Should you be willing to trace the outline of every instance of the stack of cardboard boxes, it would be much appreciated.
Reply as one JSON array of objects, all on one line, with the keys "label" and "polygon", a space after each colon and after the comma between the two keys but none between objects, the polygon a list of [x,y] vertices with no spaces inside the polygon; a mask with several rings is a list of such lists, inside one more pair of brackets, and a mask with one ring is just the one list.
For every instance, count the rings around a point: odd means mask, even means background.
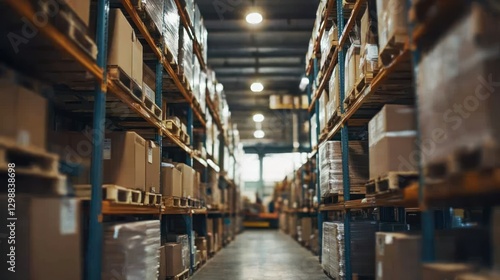
[{"label": "stack of cardboard boxes", "polygon": [[181,163],[174,164],[166,163],[162,163],[161,174],[162,172],[162,195],[171,197],[182,198],[199,199],[200,191],[200,177],[199,173],[189,166]]}]

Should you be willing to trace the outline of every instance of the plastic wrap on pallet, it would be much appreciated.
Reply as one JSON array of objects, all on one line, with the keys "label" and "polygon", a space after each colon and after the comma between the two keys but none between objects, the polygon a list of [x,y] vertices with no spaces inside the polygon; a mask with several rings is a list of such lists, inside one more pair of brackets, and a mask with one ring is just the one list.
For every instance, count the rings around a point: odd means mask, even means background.
[{"label": "plastic wrap on pallet", "polygon": [[407,14],[406,4],[404,1],[396,0],[377,0],[377,4],[378,30],[379,43],[380,51],[384,50],[392,36],[398,34],[408,34],[407,27],[408,27],[407,20]]},{"label": "plastic wrap on pallet", "polygon": [[183,235],[173,234],[167,234],[167,242],[173,242],[181,244],[182,248],[182,261],[184,269],[189,269],[190,267],[190,246],[189,239],[187,234]]},{"label": "plastic wrap on pallet", "polygon": [[[462,154],[467,164],[471,164],[472,158],[480,159],[473,168],[495,168],[500,166],[500,126],[498,105],[500,101],[499,87],[500,83],[500,37],[497,32],[500,21],[498,15],[478,4],[473,4],[468,15],[462,19],[444,36],[440,39],[432,50],[422,57],[417,80],[419,86],[417,89],[419,113],[419,121],[422,140],[422,146],[431,147],[422,149],[422,159],[424,166],[431,164],[442,164],[452,155],[459,159]],[[440,95],[432,95],[437,91]]]},{"label": "plastic wrap on pallet", "polygon": [[[319,151],[319,155],[320,159],[319,164],[320,170],[320,188],[322,197],[326,197],[330,194],[342,192],[343,188],[343,183],[342,156],[341,141],[327,141],[320,146]],[[349,170],[350,186],[361,186],[365,184],[369,176],[368,143],[365,141],[349,141]]]},{"label": "plastic wrap on pallet", "polygon": [[202,54],[204,62],[207,63],[208,59],[208,32],[206,27],[204,26],[206,25],[202,25],[201,28],[201,32],[200,39],[198,39],[201,47],[202,49]]},{"label": "plastic wrap on pallet", "polygon": [[164,5],[165,1],[163,0],[140,0],[140,6],[139,4],[140,9],[144,10],[151,18],[155,25],[157,29],[157,30],[161,32],[163,28],[163,21],[164,15],[163,17]]},{"label": "plastic wrap on pallet", "polygon": [[199,103],[200,101],[200,75],[201,69],[199,61],[197,57],[193,54],[193,71],[192,78],[193,80],[192,85],[193,83],[192,91],[195,98]]},{"label": "plastic wrap on pallet", "polygon": [[321,58],[320,63],[320,69],[324,67],[325,64],[331,47],[331,43],[329,35],[329,31],[324,31],[326,32],[323,32],[320,43]]},{"label": "plastic wrap on pallet", "polygon": [[179,52],[178,56],[179,66],[181,72],[186,78],[192,89],[193,87],[193,42],[189,35],[188,30],[180,24],[179,33]]},{"label": "plastic wrap on pallet", "polygon": [[211,69],[207,69],[207,94],[208,94],[211,101],[213,102],[215,98],[214,98],[216,94],[216,80],[215,71]]},{"label": "plastic wrap on pallet", "polygon": [[345,98],[348,98],[349,93],[354,89],[356,81],[358,77],[357,73],[359,68],[360,52],[360,45],[353,44],[348,50],[346,57],[345,64],[345,73],[344,94]]},{"label": "plastic wrap on pallet", "polygon": [[164,24],[163,27],[163,34],[165,46],[169,49],[173,57],[173,59],[176,63],[178,62],[179,48],[179,34],[180,18],[177,7],[174,0],[165,0],[164,5],[165,3],[165,12],[163,15]]},{"label": "plastic wrap on pallet", "polygon": [[206,113],[206,99],[207,81],[207,76],[205,72],[204,71],[200,71],[200,83],[199,88],[200,96],[199,101],[201,109],[203,113]]},{"label": "plastic wrap on pallet", "polygon": [[121,279],[152,279],[157,279],[160,243],[160,221],[142,221],[140,222],[113,224],[104,224],[104,234],[103,255],[106,256],[103,260],[102,269],[102,279],[112,279],[119,275]]},{"label": "plastic wrap on pallet", "polygon": [[326,128],[328,120],[326,118],[326,107],[328,98],[328,94],[324,91],[323,92],[319,98],[318,101],[318,105],[319,121],[320,131],[322,131]]},{"label": "plastic wrap on pallet", "polygon": [[336,111],[341,109],[340,108],[340,77],[338,69],[338,66],[335,66],[329,81],[329,103],[331,103],[331,109],[333,109],[328,115],[333,116]]},{"label": "plastic wrap on pallet", "polygon": [[201,26],[203,25],[203,21],[201,13],[199,8],[197,4],[195,2],[194,7],[194,18],[193,25],[195,34],[195,37],[198,41],[199,43],[201,36]]},{"label": "plastic wrap on pallet", "polygon": [[194,23],[195,15],[194,16],[195,11],[194,4],[194,0],[184,0],[185,4],[185,6],[184,8],[187,13],[188,18],[190,19],[192,25]]}]

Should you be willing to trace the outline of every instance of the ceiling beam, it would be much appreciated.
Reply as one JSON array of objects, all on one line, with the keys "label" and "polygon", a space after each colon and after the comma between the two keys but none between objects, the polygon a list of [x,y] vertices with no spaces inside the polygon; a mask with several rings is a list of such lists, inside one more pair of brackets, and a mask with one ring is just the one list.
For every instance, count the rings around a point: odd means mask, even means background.
[{"label": "ceiling beam", "polygon": [[255,26],[251,26],[244,20],[239,19],[235,20],[222,20],[224,21],[218,19],[214,20],[204,20],[205,25],[211,34],[224,31],[225,32],[240,32],[243,30],[250,32],[257,32],[280,31],[307,31],[311,32],[314,24],[314,19],[268,19],[264,21],[260,24]]}]

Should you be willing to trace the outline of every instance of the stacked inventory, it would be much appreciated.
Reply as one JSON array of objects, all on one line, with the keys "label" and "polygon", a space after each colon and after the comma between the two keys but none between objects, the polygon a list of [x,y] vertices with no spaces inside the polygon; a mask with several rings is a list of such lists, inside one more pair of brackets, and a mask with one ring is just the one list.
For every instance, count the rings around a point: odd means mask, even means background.
[{"label": "stacked inventory", "polygon": [[[333,194],[343,193],[343,179],[341,142],[337,141],[329,141],[322,144],[319,149],[320,161],[320,179],[321,197],[327,197]],[[349,143],[349,172],[351,187],[351,191],[356,189],[352,187],[363,186],[366,182],[368,178],[368,162],[367,143],[362,141],[354,141]]]}]

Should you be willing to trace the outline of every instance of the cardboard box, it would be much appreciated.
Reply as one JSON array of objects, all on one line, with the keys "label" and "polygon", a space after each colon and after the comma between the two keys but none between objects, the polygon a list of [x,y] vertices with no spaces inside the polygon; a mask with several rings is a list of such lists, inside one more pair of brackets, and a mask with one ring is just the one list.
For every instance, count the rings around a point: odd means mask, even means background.
[{"label": "cardboard box", "polygon": [[203,251],[204,250],[206,251],[208,247],[207,246],[207,241],[206,237],[197,237],[195,240],[195,245],[198,249]]},{"label": "cardboard box", "polygon": [[209,253],[213,253],[214,251],[214,238],[212,233],[208,233],[206,237],[207,241],[207,252]]},{"label": "cardboard box", "polygon": [[201,181],[200,174],[197,170],[195,173],[195,175],[193,181],[193,198],[196,199],[200,199],[200,195],[201,195],[200,191],[200,187]]},{"label": "cardboard box", "polygon": [[160,147],[153,141],[146,141],[146,151],[145,155],[146,157],[146,180],[145,184],[146,188],[145,190],[150,192],[161,193],[160,186]]},{"label": "cardboard box", "polygon": [[210,233],[214,233],[214,220],[212,219],[207,219],[207,233],[212,234]]},{"label": "cardboard box", "polygon": [[163,246],[165,247],[166,265],[166,273],[167,277],[174,277],[178,275],[184,271],[184,267],[182,261],[183,258],[182,253],[182,245],[178,243],[167,243]]},{"label": "cardboard box", "polygon": [[138,85],[138,86],[142,88],[143,84],[143,47],[140,41],[135,33],[133,33],[132,38],[132,58],[131,56],[132,63],[132,78]]},{"label": "cardboard box", "polygon": [[424,264],[422,268],[422,273],[423,279],[428,280],[448,280],[446,279],[454,280],[457,276],[461,274],[473,272],[476,270],[475,266],[467,264],[455,263],[435,263],[431,264]]},{"label": "cardboard box", "polygon": [[357,81],[360,57],[360,47],[352,44],[347,53],[345,64],[345,89],[344,96],[346,100],[353,89],[354,89],[356,81]]},{"label": "cardboard box", "polygon": [[416,171],[418,164],[416,158],[416,138],[414,109],[412,107],[403,105],[386,105],[369,123],[369,157],[370,179],[375,179],[386,175],[391,171]]},{"label": "cardboard box", "polygon": [[400,233],[392,233],[376,232],[376,280],[394,279],[421,280],[421,270],[420,266],[421,254],[421,240],[420,236]]},{"label": "cardboard box", "polygon": [[119,66],[131,79],[134,75],[132,70],[133,46],[132,40],[134,32],[132,27],[121,11],[120,9],[111,9],[109,15],[109,38],[108,61],[108,65]]},{"label": "cardboard box", "polygon": [[0,104],[0,135],[12,139],[22,146],[32,146],[44,149],[46,148],[47,118],[47,102],[45,98],[26,88],[18,85],[9,80],[0,78],[0,97],[2,101]]},{"label": "cardboard box", "polygon": [[303,241],[308,245],[310,244],[310,240],[312,232],[312,219],[308,217],[309,218],[301,218],[301,224],[302,236],[301,236]]},{"label": "cardboard box", "polygon": [[404,1],[396,0],[377,0],[377,10],[378,26],[379,44],[380,50],[384,50],[387,45],[389,40],[395,36],[393,35],[404,35],[408,34],[407,15],[407,10]]},{"label": "cardboard box", "polygon": [[161,167],[161,175],[162,185],[161,187],[162,191],[162,195],[167,196],[182,197],[182,175],[179,170],[172,166],[173,167]]},{"label": "cardboard box", "polygon": [[[6,236],[0,244],[0,259],[3,267],[0,275],[1,279],[23,280],[30,279],[44,280],[63,279],[82,279],[82,268],[81,235],[79,205],[78,199],[69,198],[36,197],[18,194],[16,198],[16,211],[17,221],[10,221],[5,225],[15,223],[15,229],[3,228],[1,233],[6,233],[10,230],[15,231],[15,244],[8,244]],[[10,252],[11,246],[15,246],[15,273],[11,273],[6,269],[11,266],[7,263],[13,258],[7,256]],[[8,210],[0,211],[0,216],[3,221],[7,221]],[[1,204],[7,206],[7,195],[0,195]]]},{"label": "cardboard box", "polygon": [[193,197],[193,190],[194,184],[195,170],[186,164],[178,163],[176,167],[182,174],[182,197],[186,198],[190,198]]},{"label": "cardboard box", "polygon": [[132,189],[145,190],[146,174],[146,160],[145,156],[146,152],[146,142],[144,139],[134,132],[115,132],[111,133],[107,133],[104,142],[104,151],[103,156],[104,160],[103,165],[103,184],[112,184]]},{"label": "cardboard box", "polygon": [[161,246],[160,249],[159,269],[159,279],[166,279],[167,275],[167,263],[166,250],[166,246]]},{"label": "cardboard box", "polygon": [[90,4],[91,0],[65,0],[65,1],[68,5],[77,15],[82,21],[85,25],[87,27],[89,26],[90,12]]}]

